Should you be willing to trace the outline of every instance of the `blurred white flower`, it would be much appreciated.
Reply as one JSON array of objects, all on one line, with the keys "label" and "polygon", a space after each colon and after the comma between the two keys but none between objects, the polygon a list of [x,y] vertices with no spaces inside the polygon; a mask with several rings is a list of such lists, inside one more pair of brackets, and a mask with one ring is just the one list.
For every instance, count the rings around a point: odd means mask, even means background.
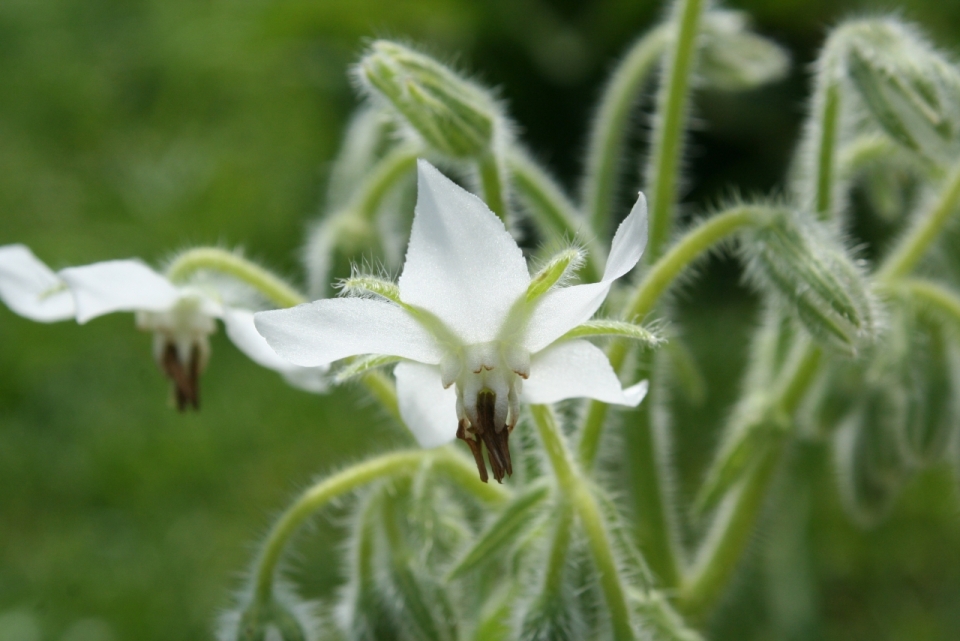
[{"label": "blurred white flower", "polygon": [[461,437],[471,448],[483,481],[488,477],[480,443],[486,446],[493,475],[499,481],[513,470],[507,440],[518,419],[520,402],[550,403],[575,396],[635,407],[646,394],[646,381],[624,390],[603,351],[586,340],[559,340],[570,330],[590,319],[603,302],[614,280],[629,272],[641,258],[647,237],[646,203],[642,195],[615,235],[603,279],[597,283],[546,289],[532,282],[522,252],[504,226],[481,200],[453,183],[426,161],[418,162],[418,200],[404,267],[395,291],[378,291],[385,300],[366,298],[326,299],[288,309],[256,313],[256,327],[279,355],[300,366],[314,367],[364,353],[404,358],[395,370],[400,411],[422,446],[433,447]]},{"label": "blurred white flower", "polygon": [[215,288],[194,286],[178,286],[137,259],[107,261],[54,272],[22,245],[0,246],[0,298],[17,314],[37,321],[50,322],[74,318],[81,324],[99,316],[114,312],[135,312],[137,328],[154,334],[154,356],[160,368],[172,383],[177,406],[181,410],[199,407],[199,376],[206,366],[210,354],[209,337],[216,329],[216,318],[221,320],[231,341],[254,362],[283,375],[291,384],[307,391],[320,392],[326,388],[325,368],[306,368],[291,364],[278,356],[255,330],[252,310],[233,307],[223,303]]}]

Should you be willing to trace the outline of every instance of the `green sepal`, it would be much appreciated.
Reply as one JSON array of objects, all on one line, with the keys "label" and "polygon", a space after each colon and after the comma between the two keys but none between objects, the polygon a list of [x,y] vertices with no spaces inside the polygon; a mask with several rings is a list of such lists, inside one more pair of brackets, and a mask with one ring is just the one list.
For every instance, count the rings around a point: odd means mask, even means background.
[{"label": "green sepal", "polygon": [[566,333],[559,340],[569,340],[587,337],[612,337],[625,338],[638,341],[649,347],[655,347],[664,342],[660,336],[643,326],[621,321],[609,320],[592,320],[577,326]]}]

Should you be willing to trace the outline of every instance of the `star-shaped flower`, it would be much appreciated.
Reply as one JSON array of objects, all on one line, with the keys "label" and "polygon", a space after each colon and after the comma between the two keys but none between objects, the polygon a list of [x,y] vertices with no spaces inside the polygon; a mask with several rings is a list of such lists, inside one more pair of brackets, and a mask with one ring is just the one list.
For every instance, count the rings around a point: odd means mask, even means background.
[{"label": "star-shaped flower", "polygon": [[481,444],[486,446],[493,475],[499,481],[512,470],[507,438],[518,420],[521,400],[532,403],[551,403],[576,396],[636,407],[646,394],[646,381],[624,390],[603,351],[586,340],[565,338],[566,333],[589,320],[602,304],[614,280],[628,273],[641,258],[647,237],[646,205],[642,195],[615,235],[603,279],[596,283],[556,288],[560,273],[531,278],[522,252],[504,226],[483,201],[453,183],[426,161],[418,162],[418,200],[405,262],[398,284],[387,283],[372,292],[380,297],[326,299],[284,310],[261,312],[255,315],[256,327],[279,355],[302,367],[323,365],[352,356],[368,354],[400,357],[395,373],[400,411],[422,446],[431,447],[459,438],[468,442],[483,480],[487,479]]},{"label": "star-shaped flower", "polygon": [[198,285],[176,285],[139,260],[133,259],[101,262],[54,272],[23,245],[0,246],[0,299],[19,315],[41,322],[52,322],[75,318],[81,325],[94,318],[113,312],[135,312],[137,328],[154,334],[154,356],[160,368],[172,383],[177,406],[181,410],[199,407],[199,376],[206,366],[210,355],[209,337],[216,329],[216,318],[221,320],[231,341],[252,360],[262,366],[280,372],[292,385],[318,393],[326,388],[325,368],[306,368],[294,365],[278,356],[255,330],[252,310],[226,304],[221,293],[214,287]]}]

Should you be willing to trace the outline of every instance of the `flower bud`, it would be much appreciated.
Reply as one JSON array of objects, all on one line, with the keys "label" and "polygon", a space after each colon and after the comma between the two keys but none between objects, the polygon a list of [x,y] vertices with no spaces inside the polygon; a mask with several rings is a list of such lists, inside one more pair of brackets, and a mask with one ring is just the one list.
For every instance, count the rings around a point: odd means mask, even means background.
[{"label": "flower bud", "polygon": [[921,37],[905,25],[892,19],[861,22],[847,28],[848,38],[847,70],[862,99],[876,120],[888,135],[901,144],[921,154],[940,159],[950,157],[960,131],[960,74]]},{"label": "flower bud", "polygon": [[865,527],[873,526],[885,518],[892,508],[901,488],[911,473],[899,433],[907,419],[908,403],[904,389],[888,383],[876,382],[868,385],[857,406],[842,424],[835,435],[834,446],[838,482],[843,503],[854,521]]},{"label": "flower bud", "polygon": [[380,40],[375,42],[357,66],[356,75],[365,91],[385,98],[408,124],[431,147],[445,156],[461,159],[482,156],[493,143],[498,112],[494,101],[484,90],[433,59],[394,42]]},{"label": "flower bud", "polygon": [[795,310],[796,317],[814,338],[826,346],[854,356],[860,347],[872,341],[875,333],[874,302],[866,281],[859,268],[837,241],[832,238],[825,227],[811,220],[803,220],[794,212],[782,210],[771,215],[768,219],[745,234],[741,247],[749,278],[763,290],[769,291]]},{"label": "flower bud", "polygon": [[910,334],[910,348],[901,365],[900,378],[909,395],[908,414],[903,433],[904,445],[911,460],[919,464],[931,464],[942,460],[960,422],[960,350],[945,334],[944,329],[937,323],[918,316]]},{"label": "flower bud", "polygon": [[781,79],[788,71],[790,59],[785,50],[772,41],[749,31],[747,14],[737,11],[715,10],[704,15],[702,36],[703,42],[700,54],[698,73],[709,87],[727,91],[743,91]]}]

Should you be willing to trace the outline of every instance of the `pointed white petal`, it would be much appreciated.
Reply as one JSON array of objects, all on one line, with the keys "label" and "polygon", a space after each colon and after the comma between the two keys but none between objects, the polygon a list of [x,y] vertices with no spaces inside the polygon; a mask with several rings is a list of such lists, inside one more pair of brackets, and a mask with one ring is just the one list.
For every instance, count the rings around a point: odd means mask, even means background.
[{"label": "pointed white petal", "polygon": [[25,245],[15,244],[0,247],[0,299],[15,313],[35,321],[50,322],[65,320],[74,317],[75,311],[73,298],[63,283],[49,267],[42,262]]},{"label": "pointed white petal", "polygon": [[606,356],[602,350],[585,340],[574,340],[553,346],[534,356],[531,365],[530,377],[524,382],[522,396],[525,401],[531,403],[553,403],[564,399],[584,397],[618,405],[637,406],[646,394],[647,382],[642,382],[627,389],[623,389]]},{"label": "pointed white petal", "polygon": [[165,278],[137,259],[100,262],[84,266],[65,269],[58,273],[70,290],[76,304],[78,322],[84,323],[93,318],[116,311],[142,311],[161,312],[170,309],[180,297],[178,289]]},{"label": "pointed white petal", "polygon": [[418,164],[418,199],[403,271],[399,281],[401,299],[406,303],[427,309],[436,315],[467,344],[486,342],[494,339],[512,304],[524,294],[529,283],[529,274],[521,251],[502,223],[480,199],[455,184],[422,159]]},{"label": "pointed white petal", "polygon": [[612,281],[628,273],[639,261],[646,247],[648,231],[647,208],[645,196],[640,192],[637,200],[630,213],[619,226],[613,239],[603,278],[604,281]]},{"label": "pointed white petal", "polygon": [[290,384],[303,390],[318,393],[325,391],[328,386],[326,374],[328,368],[324,366],[318,367],[301,367],[281,358],[268,344],[266,340],[258,333],[254,324],[254,313],[248,310],[225,308],[223,315],[223,320],[227,335],[238,349],[260,366],[279,372]]},{"label": "pointed white petal", "polygon": [[641,192],[631,212],[619,227],[614,237],[603,278],[600,282],[556,289],[547,293],[540,298],[527,323],[522,343],[530,353],[536,353],[576,326],[590,319],[603,303],[614,281],[632,270],[642,256],[647,240],[647,211],[645,198]]},{"label": "pointed white petal", "polygon": [[444,354],[435,339],[414,317],[397,305],[383,301],[355,298],[323,299],[288,309],[259,312],[254,317],[256,328],[277,354],[294,364],[307,367],[325,365],[346,357],[362,354],[380,354],[397,356],[431,364],[438,363]]},{"label": "pointed white petal", "polygon": [[404,362],[397,365],[395,372],[400,413],[409,428],[421,446],[427,448],[442,445],[453,441],[456,437],[458,422],[456,410],[456,392],[454,387],[443,388],[438,367],[416,363]]}]

